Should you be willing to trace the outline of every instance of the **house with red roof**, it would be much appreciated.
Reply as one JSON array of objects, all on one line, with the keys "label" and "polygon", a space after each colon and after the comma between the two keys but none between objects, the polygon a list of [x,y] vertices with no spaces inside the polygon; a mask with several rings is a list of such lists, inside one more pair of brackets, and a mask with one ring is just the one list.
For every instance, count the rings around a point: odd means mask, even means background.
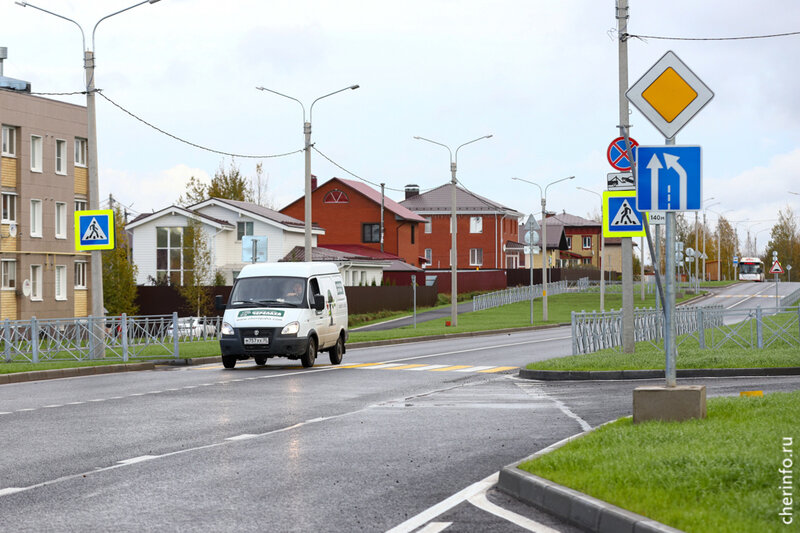
[{"label": "house with red roof", "polygon": [[[362,182],[335,177],[316,187],[316,178],[312,180],[312,215],[313,223],[325,228],[325,235],[318,235],[318,246],[380,259],[389,259],[391,255],[398,257],[410,265],[421,266],[424,261],[420,239],[420,230],[426,221],[423,217],[394,201]],[[305,200],[302,196],[279,211],[295,219],[304,220]],[[381,231],[381,211],[383,211],[383,231]]]}]

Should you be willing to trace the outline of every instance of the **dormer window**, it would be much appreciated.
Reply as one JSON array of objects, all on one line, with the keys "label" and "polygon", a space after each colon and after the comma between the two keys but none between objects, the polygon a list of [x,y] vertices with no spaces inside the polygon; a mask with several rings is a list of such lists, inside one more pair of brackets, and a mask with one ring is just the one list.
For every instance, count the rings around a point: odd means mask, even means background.
[{"label": "dormer window", "polygon": [[330,190],[323,198],[323,203],[338,204],[344,204],[349,203],[349,199],[346,193],[338,189]]}]

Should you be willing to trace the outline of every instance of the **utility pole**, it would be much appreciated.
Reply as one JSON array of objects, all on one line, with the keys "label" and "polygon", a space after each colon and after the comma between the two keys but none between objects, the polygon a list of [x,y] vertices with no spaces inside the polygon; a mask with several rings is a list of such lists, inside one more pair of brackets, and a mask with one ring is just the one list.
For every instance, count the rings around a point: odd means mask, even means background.
[{"label": "utility pole", "polygon": [[[628,0],[618,0],[617,9],[617,26],[619,42],[619,120],[620,136],[625,137],[629,146],[629,110],[628,103],[625,93],[628,89],[627,27],[628,17]],[[632,237],[622,237],[622,306],[623,310],[622,327],[623,353],[633,353],[635,349],[633,305],[633,276],[632,253]],[[633,169],[635,162],[630,160]]]},{"label": "utility pole", "polygon": [[[384,203],[385,183],[380,183],[381,189],[381,201],[380,224],[380,248],[381,252],[384,252]],[[399,251],[399,244],[398,246],[398,253]]]}]

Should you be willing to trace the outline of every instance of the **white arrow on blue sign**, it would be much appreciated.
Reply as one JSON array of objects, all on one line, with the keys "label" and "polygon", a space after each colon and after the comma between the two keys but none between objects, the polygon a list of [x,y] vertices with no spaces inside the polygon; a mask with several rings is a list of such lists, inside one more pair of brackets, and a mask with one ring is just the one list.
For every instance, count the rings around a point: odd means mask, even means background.
[{"label": "white arrow on blue sign", "polygon": [[699,211],[702,207],[702,170],[700,146],[676,146],[642,146],[638,147],[637,168],[637,210],[642,211]]}]

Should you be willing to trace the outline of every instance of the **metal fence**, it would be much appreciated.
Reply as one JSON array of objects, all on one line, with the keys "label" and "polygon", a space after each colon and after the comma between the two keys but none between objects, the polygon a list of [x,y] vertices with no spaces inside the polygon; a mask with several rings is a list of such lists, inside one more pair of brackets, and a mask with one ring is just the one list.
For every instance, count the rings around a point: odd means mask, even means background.
[{"label": "metal fence", "polygon": [[[678,345],[695,346],[701,349],[717,349],[727,345],[745,349],[759,349],[775,346],[800,346],[800,307],[764,310],[759,307],[752,309],[724,309],[721,305],[700,307],[680,307],[675,309],[675,325]],[[611,311],[603,313],[572,312],[572,354],[590,353],[607,348],[619,349],[622,345],[622,311]],[[663,312],[655,309],[635,309],[635,342],[648,342],[663,349]]]},{"label": "metal fence", "polygon": [[100,354],[105,360],[120,360],[126,363],[130,358],[143,359],[170,358],[179,359],[180,343],[218,339],[222,317],[205,317],[179,318],[175,312],[171,315],[92,317],[42,320],[36,319],[11,321],[7,319],[0,323],[0,346],[5,362],[38,362],[67,360],[82,361],[92,359],[93,354]]},{"label": "metal fence", "polygon": [[[542,285],[534,285],[532,286],[521,286],[476,296],[473,297],[473,311],[478,311],[529,300],[542,297]],[[576,281],[560,281],[547,284],[548,295],[562,294],[568,292],[577,292],[586,291],[589,286],[589,282],[588,278],[582,278]]]}]

